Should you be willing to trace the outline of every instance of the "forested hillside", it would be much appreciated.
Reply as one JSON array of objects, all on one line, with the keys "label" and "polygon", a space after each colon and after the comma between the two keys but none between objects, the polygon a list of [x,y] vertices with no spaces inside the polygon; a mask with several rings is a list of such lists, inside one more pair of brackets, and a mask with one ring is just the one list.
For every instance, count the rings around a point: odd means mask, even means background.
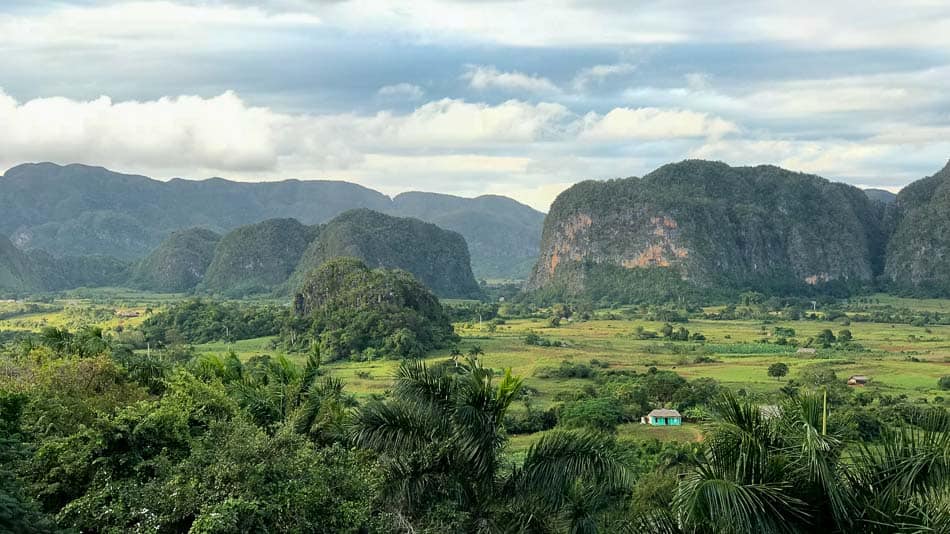
[{"label": "forested hillside", "polygon": [[43,249],[56,256],[102,254],[126,260],[141,259],[155,250],[173,231],[199,226],[222,234],[235,228],[273,218],[294,218],[307,225],[320,224],[349,209],[363,208],[418,218],[461,233],[471,244],[476,275],[483,278],[524,278],[537,252],[543,214],[505,197],[487,196],[474,199],[423,193],[408,193],[393,200],[378,192],[352,183],[332,181],[233,182],[219,178],[197,181],[179,179],[163,182],[141,176],[121,174],[103,168],[76,164],[62,166],[50,163],[24,164],[8,170],[0,179],[0,235],[8,236],[21,250]]},{"label": "forested hillside", "polygon": [[220,241],[200,287],[202,290],[237,297],[255,293],[268,292],[284,283],[295,269],[303,253],[320,230],[316,227],[307,226],[294,219],[273,219],[239,228],[224,236]]},{"label": "forested hillside", "polygon": [[146,257],[136,263],[131,273],[130,286],[157,292],[180,292],[192,290],[201,282],[214,257],[215,248],[222,237],[209,230],[201,228],[193,228],[174,232]]},{"label": "forested hillside", "polygon": [[614,301],[664,300],[696,290],[742,289],[747,288],[784,293],[828,285],[856,285],[868,283],[881,271],[884,241],[878,210],[859,188],[771,166],[731,167],[723,163],[690,160],[664,166],[644,177],[578,184],[559,195],[545,221],[541,254],[528,287],[565,295],[578,295]]},{"label": "forested hillside", "polygon": [[415,219],[389,216],[381,213],[363,209],[349,211],[333,219],[320,229],[319,237],[313,241],[301,257],[290,283],[290,287],[298,287],[307,273],[335,257],[356,257],[372,268],[401,269],[413,274],[417,279],[440,296],[459,298],[478,298],[481,293],[472,273],[468,248],[461,235]]},{"label": "forested hillside", "polygon": [[526,279],[538,255],[544,214],[509,198],[495,195],[486,195],[471,199],[433,193],[409,192],[395,196],[390,212],[400,216],[417,218],[457,232],[465,237],[472,259],[472,269],[479,278],[501,278]]}]

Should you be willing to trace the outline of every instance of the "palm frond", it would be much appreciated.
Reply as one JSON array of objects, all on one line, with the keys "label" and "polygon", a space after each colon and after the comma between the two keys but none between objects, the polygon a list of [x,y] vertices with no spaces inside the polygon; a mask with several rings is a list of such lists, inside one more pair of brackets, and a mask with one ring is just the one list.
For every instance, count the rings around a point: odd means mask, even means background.
[{"label": "palm frond", "polygon": [[571,432],[555,431],[545,435],[529,448],[523,466],[516,474],[522,489],[543,496],[558,508],[563,502],[570,487],[578,481],[596,481],[605,492],[628,487],[632,484],[630,474],[620,459],[612,439],[608,436],[590,432]]}]

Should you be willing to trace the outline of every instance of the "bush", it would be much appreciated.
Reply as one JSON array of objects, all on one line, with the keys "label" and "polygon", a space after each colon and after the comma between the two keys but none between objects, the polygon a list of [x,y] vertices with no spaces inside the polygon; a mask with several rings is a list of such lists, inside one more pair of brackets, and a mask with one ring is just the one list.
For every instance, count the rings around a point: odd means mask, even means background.
[{"label": "bush", "polygon": [[942,376],[938,381],[938,385],[940,389],[945,390],[950,390],[950,376]]},{"label": "bush", "polygon": [[589,365],[581,363],[576,364],[568,361],[562,361],[558,367],[550,367],[546,366],[537,368],[534,373],[534,376],[540,378],[579,378],[583,379],[594,378],[598,372]]},{"label": "bush", "polygon": [[559,418],[561,424],[570,428],[590,428],[598,430],[612,432],[617,424],[623,422],[624,415],[621,403],[616,399],[609,397],[600,397],[567,403],[562,409]]}]

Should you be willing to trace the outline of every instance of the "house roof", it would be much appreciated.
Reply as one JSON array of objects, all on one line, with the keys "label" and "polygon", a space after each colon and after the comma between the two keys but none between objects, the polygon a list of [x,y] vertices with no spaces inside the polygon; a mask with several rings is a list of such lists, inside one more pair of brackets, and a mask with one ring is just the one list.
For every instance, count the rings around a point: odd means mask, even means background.
[{"label": "house roof", "polygon": [[865,375],[852,375],[849,379],[849,380],[862,381],[868,381],[869,379],[870,378]]},{"label": "house roof", "polygon": [[681,415],[678,411],[674,410],[666,409],[655,409],[648,414],[649,417],[681,417]]}]

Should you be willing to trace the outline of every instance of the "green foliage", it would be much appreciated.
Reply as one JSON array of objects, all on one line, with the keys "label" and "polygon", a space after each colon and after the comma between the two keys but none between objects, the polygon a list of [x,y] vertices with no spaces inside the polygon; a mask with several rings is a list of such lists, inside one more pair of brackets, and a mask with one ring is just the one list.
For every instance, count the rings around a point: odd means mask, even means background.
[{"label": "green foliage", "polygon": [[[706,434],[707,449],[699,463],[682,476],[666,524],[678,526],[663,531],[727,533],[740,532],[809,532],[817,528],[831,532],[911,532],[943,529],[947,517],[940,511],[942,495],[948,490],[950,417],[945,413],[932,412],[918,427],[901,426],[884,432],[881,444],[859,444],[859,453],[844,460],[844,434],[833,424],[826,430],[822,398],[816,395],[801,395],[782,404],[780,417],[766,418],[757,405],[727,394],[713,405],[718,418]],[[649,522],[649,515],[639,520]]]},{"label": "green foliage", "polygon": [[781,362],[777,362],[772,364],[768,367],[768,376],[776,378],[780,378],[786,376],[788,373],[789,369],[787,364]]},{"label": "green foliage", "polygon": [[192,299],[174,304],[158,313],[150,315],[140,327],[148,341],[163,344],[173,344],[183,342],[198,344],[214,341],[233,341],[274,335],[278,334],[288,319],[288,312],[284,309],[271,305],[254,305],[237,302],[222,302],[205,299]]},{"label": "green foliage", "polygon": [[295,313],[310,320],[309,329],[319,346],[321,356],[327,360],[357,356],[370,349],[375,352],[398,357],[418,357],[430,350],[449,346],[458,340],[447,315],[436,297],[410,275],[402,271],[372,270],[356,259],[340,258],[326,263],[311,273],[295,298]]},{"label": "green foliage", "polygon": [[938,387],[943,390],[950,390],[950,375],[946,376],[942,376],[938,381]]},{"label": "green foliage", "polygon": [[[512,470],[504,468],[501,455],[507,440],[501,422],[521,388],[521,380],[507,372],[497,385],[493,385],[493,373],[472,359],[457,368],[448,364],[433,368],[419,362],[404,362],[399,370],[391,401],[371,403],[358,411],[353,431],[354,442],[379,452],[385,473],[383,497],[386,507],[412,525],[413,530],[431,528],[435,510],[441,517],[438,528],[444,528],[445,516],[456,518],[454,528],[459,531],[475,531],[492,523],[507,531],[537,530],[550,531],[561,522],[575,529],[592,522],[605,496],[629,486],[628,474],[619,461],[614,443],[601,435],[558,432],[547,434],[530,448],[522,465]],[[583,513],[572,505],[579,489],[587,498]]]},{"label": "green foliage", "polygon": [[614,397],[599,397],[597,398],[579,400],[565,404],[559,415],[559,423],[568,428],[587,428],[600,431],[611,432],[615,430],[616,425],[624,421],[624,413],[622,404]]}]

